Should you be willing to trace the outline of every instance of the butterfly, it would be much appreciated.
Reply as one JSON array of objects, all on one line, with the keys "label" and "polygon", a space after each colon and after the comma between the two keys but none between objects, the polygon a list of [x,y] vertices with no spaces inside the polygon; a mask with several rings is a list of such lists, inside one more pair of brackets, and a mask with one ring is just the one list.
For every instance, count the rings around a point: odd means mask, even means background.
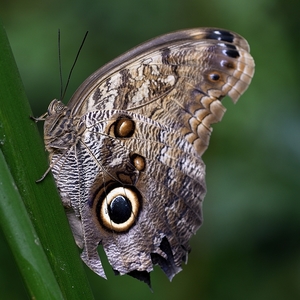
[{"label": "butterfly", "polygon": [[150,274],[154,265],[158,264],[170,280],[181,270],[182,262],[186,262],[190,250],[189,241],[202,224],[202,203],[206,192],[205,177],[205,165],[201,157],[208,146],[212,130],[211,125],[222,120],[225,109],[221,102],[222,98],[228,95],[235,103],[248,87],[254,74],[254,60],[250,54],[247,41],[238,34],[223,29],[209,28],[195,28],[176,32],[160,36],[132,49],[96,71],[81,84],[66,106],[57,98],[51,102],[44,117],[44,142],[49,155],[51,169],[70,223],[76,243],[82,249],[81,258],[96,274],[106,278],[97,250],[99,243],[103,247],[109,262],[116,274],[127,274],[150,284]]}]

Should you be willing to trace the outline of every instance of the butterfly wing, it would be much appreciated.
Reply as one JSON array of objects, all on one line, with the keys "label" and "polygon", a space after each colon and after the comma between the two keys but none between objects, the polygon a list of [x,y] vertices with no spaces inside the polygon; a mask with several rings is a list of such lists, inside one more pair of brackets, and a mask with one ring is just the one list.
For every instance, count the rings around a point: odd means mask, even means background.
[{"label": "butterfly wing", "polygon": [[[90,110],[119,108],[136,112],[148,116],[152,119],[158,118],[160,123],[181,130],[182,134],[189,134],[188,140],[193,143],[197,153],[201,155],[208,145],[210,133],[209,124],[220,121],[225,110],[216,99],[221,99],[228,94],[236,102],[242,93],[246,90],[250,83],[254,72],[254,63],[249,51],[249,47],[245,39],[234,33],[218,29],[201,28],[172,33],[152,40],[132,50],[103,67],[90,76],[77,90],[68,105],[72,110],[73,115],[80,116]],[[169,116],[179,116],[180,120]]]},{"label": "butterfly wing", "polygon": [[150,284],[149,273],[155,264],[159,264],[170,279],[181,270],[181,262],[187,260],[190,238],[200,226],[202,221],[202,201],[205,195],[205,166],[201,158],[208,145],[211,132],[211,124],[220,121],[225,111],[220,99],[228,94],[235,103],[249,85],[254,72],[254,65],[247,42],[237,34],[220,29],[200,28],[173,33],[154,39],[126,53],[92,74],[77,90],[67,106],[59,110],[55,101],[45,124],[45,143],[50,155],[53,173],[65,206],[70,208],[76,215],[69,218],[73,226],[73,232],[79,246],[83,247],[82,257],[88,266],[101,276],[105,277],[97,251],[98,243],[102,244],[112,268],[118,273],[131,275]]}]

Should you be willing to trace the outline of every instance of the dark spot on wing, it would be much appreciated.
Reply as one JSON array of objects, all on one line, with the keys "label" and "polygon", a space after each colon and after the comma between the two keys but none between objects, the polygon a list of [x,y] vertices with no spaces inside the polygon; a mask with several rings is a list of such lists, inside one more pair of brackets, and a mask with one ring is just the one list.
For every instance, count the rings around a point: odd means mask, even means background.
[{"label": "dark spot on wing", "polygon": [[167,65],[170,64],[169,58],[170,56],[170,52],[171,52],[169,48],[165,48],[161,50],[162,59],[162,63]]},{"label": "dark spot on wing", "polygon": [[232,58],[236,58],[240,56],[239,52],[237,50],[225,49],[227,50],[223,50],[223,53],[227,56]]},{"label": "dark spot on wing", "polygon": [[232,43],[234,39],[234,35],[227,31],[221,30],[213,30],[215,31],[208,32],[206,36],[207,39],[212,39],[222,41],[228,42]]}]

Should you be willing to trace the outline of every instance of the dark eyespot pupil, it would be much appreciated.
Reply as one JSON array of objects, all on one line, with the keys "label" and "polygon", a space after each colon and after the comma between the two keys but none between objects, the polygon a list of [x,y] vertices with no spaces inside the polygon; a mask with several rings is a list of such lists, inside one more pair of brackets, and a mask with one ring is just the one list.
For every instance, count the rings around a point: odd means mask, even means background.
[{"label": "dark eyespot pupil", "polygon": [[117,224],[120,224],[125,222],[130,218],[132,210],[132,207],[130,201],[125,197],[120,195],[113,199],[111,203],[108,207],[108,212],[111,220]]},{"label": "dark eyespot pupil", "polygon": [[211,74],[210,75],[211,80],[216,81],[218,81],[220,78],[219,74],[213,73]]},{"label": "dark eyespot pupil", "polygon": [[236,58],[240,56],[239,52],[237,50],[233,50],[227,49],[226,51],[225,49],[223,53],[229,57],[234,58]]}]

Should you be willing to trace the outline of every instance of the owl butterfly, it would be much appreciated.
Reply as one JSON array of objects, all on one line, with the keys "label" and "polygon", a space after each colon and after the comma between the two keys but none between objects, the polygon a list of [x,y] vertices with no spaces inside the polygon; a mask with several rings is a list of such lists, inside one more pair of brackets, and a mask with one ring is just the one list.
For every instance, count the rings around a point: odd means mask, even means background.
[{"label": "owl butterfly", "polygon": [[149,41],[131,50],[99,69],[84,81],[66,106],[56,99],[51,102],[44,117],[44,141],[50,157],[50,165],[77,244],[82,250],[81,258],[94,272],[105,278],[105,274],[97,250],[98,245],[102,244],[109,262],[116,274],[127,274],[150,284],[150,272],[157,263],[170,280],[180,271],[182,262],[186,262],[190,249],[189,240],[202,223],[202,202],[206,192],[205,179],[205,166],[201,157],[208,145],[212,129],[210,125],[221,120],[225,110],[220,100],[228,94],[235,103],[248,87],[254,72],[254,62],[250,54],[247,41],[237,34],[223,29],[199,28],[167,34]]}]

